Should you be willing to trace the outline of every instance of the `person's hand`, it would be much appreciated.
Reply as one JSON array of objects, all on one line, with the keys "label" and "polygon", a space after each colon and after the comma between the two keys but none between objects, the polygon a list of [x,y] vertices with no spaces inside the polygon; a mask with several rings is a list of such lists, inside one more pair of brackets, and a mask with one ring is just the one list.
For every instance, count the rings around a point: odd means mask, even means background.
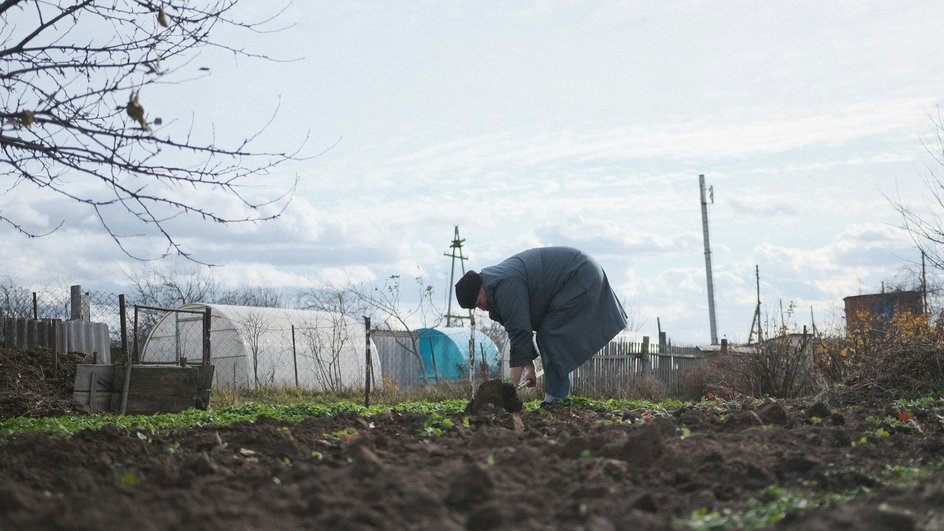
[{"label": "person's hand", "polygon": [[519,388],[524,387],[536,387],[536,371],[533,362],[531,362],[525,366],[515,367],[511,368],[511,380],[516,383]]}]

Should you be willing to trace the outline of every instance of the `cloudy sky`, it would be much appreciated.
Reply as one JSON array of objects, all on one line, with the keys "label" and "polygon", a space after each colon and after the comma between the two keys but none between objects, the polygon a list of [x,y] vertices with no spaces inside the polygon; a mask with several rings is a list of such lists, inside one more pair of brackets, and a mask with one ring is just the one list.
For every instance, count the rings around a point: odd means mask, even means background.
[{"label": "cloudy sky", "polygon": [[[257,140],[259,149],[290,149],[309,137],[302,153],[316,156],[283,166],[262,184],[276,190],[300,178],[294,198],[280,220],[257,225],[212,226],[195,219],[174,220],[175,235],[197,259],[221,265],[211,273],[225,284],[292,288],[424,274],[445,302],[450,274],[449,244],[458,225],[470,268],[479,269],[534,245],[571,245],[588,251],[602,263],[641,335],[655,335],[658,324],[676,344],[704,344],[710,340],[698,175],[703,173],[715,196],[708,213],[719,337],[746,341],[756,305],[755,267],[759,267],[763,320],[780,322],[781,309],[794,326],[839,327],[844,296],[878,292],[886,284],[907,280],[921,259],[892,203],[924,210],[931,158],[926,149],[944,93],[944,55],[940,51],[939,24],[944,17],[944,3],[934,1],[660,2],[615,1],[413,2],[305,1],[290,6],[275,26],[291,25],[277,33],[249,34],[224,29],[216,37],[286,61],[253,61],[207,51],[181,70],[211,66],[211,74],[183,84],[150,87],[141,95],[149,114],[211,126],[220,141],[234,141],[276,119]],[[129,275],[147,265],[127,258],[104,234],[92,212],[32,190],[0,194],[0,211],[22,214],[37,231],[66,219],[67,225],[49,237],[29,241],[0,225],[0,274],[33,285],[80,283],[88,288],[121,290]],[[240,14],[250,19],[265,15],[263,2],[246,3]]]}]

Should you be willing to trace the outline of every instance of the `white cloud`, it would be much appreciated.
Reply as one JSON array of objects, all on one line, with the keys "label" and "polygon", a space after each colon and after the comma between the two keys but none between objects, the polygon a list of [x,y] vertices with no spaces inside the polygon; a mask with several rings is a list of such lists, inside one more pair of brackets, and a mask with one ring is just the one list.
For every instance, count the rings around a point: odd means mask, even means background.
[{"label": "white cloud", "polygon": [[[901,5],[884,2],[680,3],[542,1],[480,9],[458,4],[295,3],[288,14],[299,26],[255,43],[276,57],[306,56],[300,63],[214,62],[213,77],[180,87],[169,86],[147,92],[148,106],[174,117],[198,111],[194,126],[204,132],[214,123],[222,138],[236,138],[264,122],[281,97],[282,111],[260,145],[284,151],[311,130],[310,153],[342,141],[321,157],[293,163],[245,192],[268,195],[300,175],[296,197],[277,221],[257,224],[219,225],[181,216],[168,225],[196,258],[224,266],[216,271],[227,282],[267,282],[281,286],[314,286],[369,281],[422,271],[446,292],[453,225],[460,226],[468,267],[481,268],[535,245],[575,245],[598,257],[617,288],[651,329],[658,317],[677,343],[707,340],[707,299],[697,175],[705,172],[717,198],[709,210],[719,323],[729,337],[745,336],[755,304],[754,265],[760,265],[765,305],[792,300],[822,312],[846,295],[878,289],[882,280],[892,277],[912,250],[910,240],[894,228],[897,218],[885,194],[920,206],[922,193],[914,184],[926,157],[918,139],[930,130],[928,115],[942,94],[944,67],[935,29],[944,9],[935,3]],[[34,278],[52,274],[86,282],[121,281],[120,266],[129,262],[103,232],[91,211],[63,198],[19,193],[0,196],[0,209],[42,229],[65,219],[68,229],[49,237],[0,247],[0,268]],[[235,198],[178,188],[173,196],[211,205],[230,217],[245,213]],[[158,237],[129,239],[132,250],[151,257],[167,247]],[[146,230],[119,213],[115,230],[128,236]],[[247,4],[245,13],[258,14],[258,6]],[[3,241],[17,237],[4,226]]]}]

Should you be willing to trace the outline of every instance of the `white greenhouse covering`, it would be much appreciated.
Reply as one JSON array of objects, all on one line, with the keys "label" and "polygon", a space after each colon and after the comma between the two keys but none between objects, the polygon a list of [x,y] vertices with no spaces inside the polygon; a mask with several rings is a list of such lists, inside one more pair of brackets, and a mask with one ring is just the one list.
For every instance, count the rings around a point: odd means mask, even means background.
[{"label": "white greenhouse covering", "polygon": [[[211,364],[215,366],[213,386],[239,388],[262,386],[290,387],[334,391],[364,387],[366,376],[366,336],[364,326],[349,317],[329,312],[196,303],[183,306],[178,309],[201,312],[211,309],[210,343]],[[192,365],[202,361],[202,315],[198,313],[169,312],[158,322],[150,333],[141,354],[141,363],[179,363],[182,356]],[[371,388],[378,388],[381,383],[381,366],[376,348],[371,344],[372,374]]]}]

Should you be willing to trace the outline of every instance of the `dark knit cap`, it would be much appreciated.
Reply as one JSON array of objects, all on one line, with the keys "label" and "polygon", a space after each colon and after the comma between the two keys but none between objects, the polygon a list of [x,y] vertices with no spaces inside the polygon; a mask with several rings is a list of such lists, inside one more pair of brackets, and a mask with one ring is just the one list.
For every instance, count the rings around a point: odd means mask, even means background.
[{"label": "dark knit cap", "polygon": [[455,285],[456,298],[460,306],[465,309],[474,309],[478,296],[483,283],[480,274],[470,269]]}]

